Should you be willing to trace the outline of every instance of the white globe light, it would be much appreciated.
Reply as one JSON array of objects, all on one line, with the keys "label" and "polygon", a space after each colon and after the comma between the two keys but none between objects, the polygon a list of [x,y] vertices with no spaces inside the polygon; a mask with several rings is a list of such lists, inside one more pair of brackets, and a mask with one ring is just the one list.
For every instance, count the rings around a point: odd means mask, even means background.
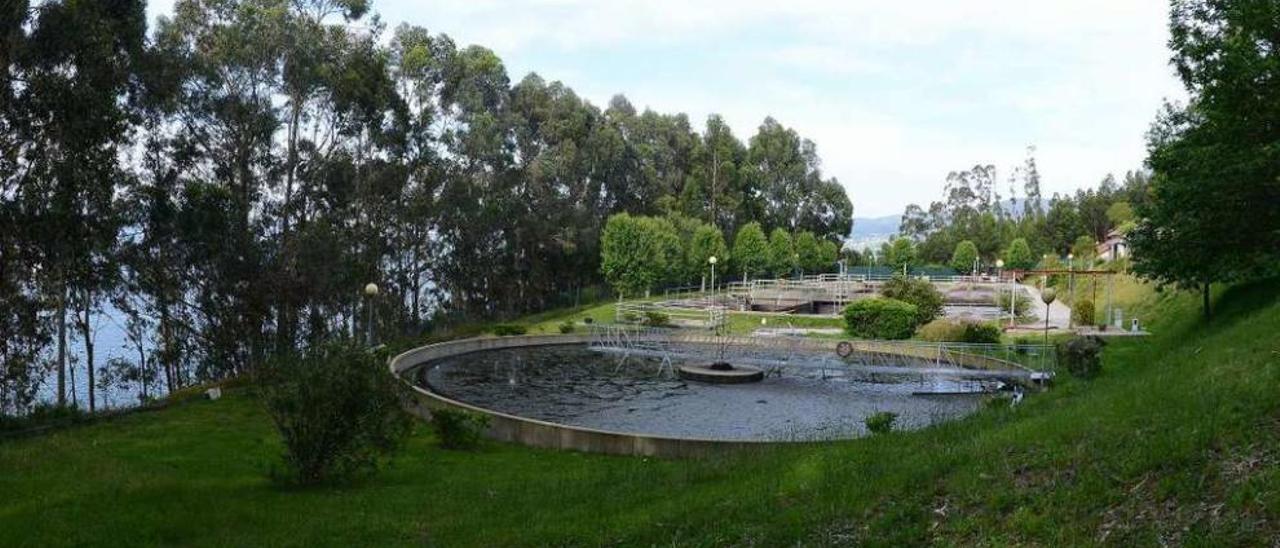
[{"label": "white globe light", "polygon": [[1003,268],[1005,262],[1001,259],[997,259],[996,263],[997,268]]},{"label": "white globe light", "polygon": [[715,264],[717,263],[717,259],[715,256],[711,256],[708,260],[710,264],[714,265]]},{"label": "white globe light", "polygon": [[378,286],[374,283],[368,283],[364,288],[364,293],[369,296],[376,296],[379,290]]}]

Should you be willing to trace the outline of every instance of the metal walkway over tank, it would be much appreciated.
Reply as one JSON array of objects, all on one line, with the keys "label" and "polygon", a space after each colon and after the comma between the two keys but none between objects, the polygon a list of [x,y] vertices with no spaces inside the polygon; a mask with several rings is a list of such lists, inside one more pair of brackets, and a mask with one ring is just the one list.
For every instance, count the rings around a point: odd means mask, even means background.
[{"label": "metal walkway over tank", "polygon": [[660,360],[659,373],[673,372],[672,361],[705,362],[721,361],[764,368],[768,373],[777,373],[788,368],[894,375],[904,374],[969,379],[989,379],[1034,382],[1050,378],[1055,362],[1054,349],[1048,346],[952,343],[934,343],[918,341],[843,341],[798,337],[767,337],[717,334],[708,332],[621,325],[592,325],[588,345],[591,350],[620,356],[617,367],[621,368],[631,356]]}]

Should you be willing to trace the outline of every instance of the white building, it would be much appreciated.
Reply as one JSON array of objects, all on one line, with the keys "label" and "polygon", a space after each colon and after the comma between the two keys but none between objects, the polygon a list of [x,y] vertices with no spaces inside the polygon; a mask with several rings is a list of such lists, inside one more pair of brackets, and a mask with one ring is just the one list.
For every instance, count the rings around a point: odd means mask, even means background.
[{"label": "white building", "polygon": [[1097,244],[1096,251],[1098,256],[1101,260],[1108,261],[1124,258],[1129,256],[1129,247],[1125,235],[1116,230],[1113,230],[1108,233],[1106,240]]}]

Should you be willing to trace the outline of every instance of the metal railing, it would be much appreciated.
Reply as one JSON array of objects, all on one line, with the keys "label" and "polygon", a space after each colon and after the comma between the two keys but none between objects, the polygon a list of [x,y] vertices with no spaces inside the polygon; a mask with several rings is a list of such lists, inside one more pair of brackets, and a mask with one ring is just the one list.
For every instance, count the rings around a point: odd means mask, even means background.
[{"label": "metal railing", "polygon": [[1025,344],[938,343],[919,341],[856,340],[840,341],[787,336],[763,337],[718,334],[701,331],[658,329],[627,325],[597,325],[592,327],[588,345],[592,350],[622,354],[619,366],[630,356],[657,358],[667,365],[674,359],[689,361],[727,361],[734,364],[758,366],[772,373],[791,368],[850,371],[871,374],[907,374],[956,378],[1003,379],[1025,382],[1041,381],[1051,377],[1056,367],[1056,354],[1052,346]]},{"label": "metal railing", "polygon": [[619,324],[639,325],[666,324],[681,327],[701,327],[712,328],[724,325],[727,318],[726,310],[723,306],[711,305],[703,307],[689,306],[672,306],[664,304],[622,302],[615,306],[615,322]]}]

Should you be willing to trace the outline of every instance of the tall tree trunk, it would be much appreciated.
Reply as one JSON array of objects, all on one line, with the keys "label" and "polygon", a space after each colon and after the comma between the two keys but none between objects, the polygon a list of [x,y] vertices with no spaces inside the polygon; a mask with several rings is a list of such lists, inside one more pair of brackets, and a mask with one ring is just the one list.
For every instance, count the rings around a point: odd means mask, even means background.
[{"label": "tall tree trunk", "polygon": [[65,281],[60,281],[57,310],[58,310],[58,348],[57,395],[58,407],[66,407],[67,388],[66,384],[67,362],[66,295],[67,287]]},{"label": "tall tree trunk", "polygon": [[1202,304],[1204,317],[1206,321],[1212,321],[1211,298],[1211,283],[1207,282],[1203,284],[1202,295],[1203,302]]},{"label": "tall tree trunk", "polygon": [[141,393],[140,396],[140,401],[146,401],[149,395],[147,378],[148,372],[147,362],[144,347],[140,340],[137,346],[139,354],[139,376]]},{"label": "tall tree trunk", "polygon": [[161,365],[164,371],[166,387],[166,393],[172,393],[175,388],[175,366],[173,362],[172,341],[171,336],[172,330],[169,306],[167,299],[162,297],[159,303],[160,313],[160,322],[161,350],[159,354],[161,358]]},{"label": "tall tree trunk", "polygon": [[96,392],[94,364],[94,344],[92,339],[91,314],[92,293],[87,288],[83,293],[83,320],[80,325],[85,348],[86,358],[87,385],[89,412],[93,413],[96,409]]}]

